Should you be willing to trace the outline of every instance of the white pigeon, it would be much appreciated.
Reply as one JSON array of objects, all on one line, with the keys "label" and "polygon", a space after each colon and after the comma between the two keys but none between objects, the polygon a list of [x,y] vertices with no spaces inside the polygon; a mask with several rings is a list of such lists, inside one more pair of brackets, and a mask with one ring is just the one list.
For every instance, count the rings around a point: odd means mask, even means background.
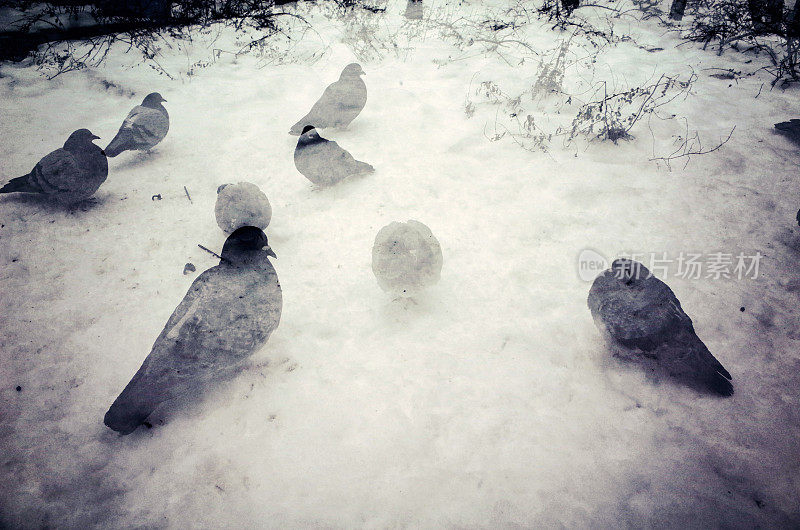
[{"label": "white pigeon", "polygon": [[125,151],[131,150],[148,151],[163,140],[169,129],[169,115],[162,103],[167,101],[158,93],[151,93],[145,97],[142,103],[132,109],[125,119],[117,134],[105,149],[106,155],[110,157],[114,157]]},{"label": "white pigeon", "polygon": [[266,195],[254,184],[247,182],[240,182],[236,184],[224,184],[218,187],[215,208],[215,215],[217,223],[225,233],[231,233],[243,226],[252,226],[265,230],[271,221],[272,211],[270,203]]},{"label": "white pigeon", "polygon": [[340,147],[337,142],[328,140],[320,136],[313,126],[309,125],[304,128],[294,151],[294,160],[297,170],[313,183],[321,187],[325,187],[336,184],[349,177],[363,175],[375,171],[370,164],[356,160],[350,153]]},{"label": "white pigeon", "polygon": [[366,105],[367,97],[367,88],[360,76],[366,74],[358,63],[351,63],[344,68],[338,80],[327,87],[323,94],[306,115],[291,127],[290,134],[299,135],[308,124],[321,129],[330,128],[346,128],[360,113]]},{"label": "white pigeon", "polygon": [[275,257],[262,230],[250,226],[240,228],[228,237],[223,247],[219,265],[208,269],[195,279],[184,298],[172,314],[140,368],[106,413],[104,422],[109,428],[126,435],[140,426],[160,403],[182,396],[191,398],[201,393],[208,383],[229,377],[242,367],[245,360],[262,347],[279,324],[282,308],[282,293],[276,272],[269,260],[270,256]]},{"label": "white pigeon", "polygon": [[410,220],[405,223],[393,222],[381,229],[376,236],[372,252],[372,269],[381,288],[385,291],[397,297],[411,297],[439,281],[443,262],[443,258],[440,244],[429,228],[419,221]]},{"label": "white pigeon", "polygon": [[65,204],[72,204],[85,200],[92,196],[106,179],[108,174],[108,163],[103,150],[91,141],[100,138],[86,129],[79,129],[72,133],[62,148],[55,150],[41,159],[29,174],[13,179],[0,189],[0,193],[11,193],[18,192],[39,194],[56,200]]},{"label": "white pigeon", "polygon": [[733,391],[730,374],[712,354],[695,333],[691,319],[686,314],[671,289],[640,263],[629,259],[616,259],[610,267],[596,278],[589,292],[588,305],[597,326],[612,340],[621,346],[633,351],[633,358],[643,362],[653,361],[670,375],[698,388],[711,390],[722,395],[731,395]]}]

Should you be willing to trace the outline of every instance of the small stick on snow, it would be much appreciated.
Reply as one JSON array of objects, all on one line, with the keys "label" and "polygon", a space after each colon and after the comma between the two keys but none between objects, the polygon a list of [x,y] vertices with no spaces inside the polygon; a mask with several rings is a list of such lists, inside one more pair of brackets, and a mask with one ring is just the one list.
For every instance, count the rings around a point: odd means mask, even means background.
[{"label": "small stick on snow", "polygon": [[187,186],[183,186],[185,192],[187,197],[190,201],[193,205],[193,202],[190,196],[187,188],[185,187]]}]

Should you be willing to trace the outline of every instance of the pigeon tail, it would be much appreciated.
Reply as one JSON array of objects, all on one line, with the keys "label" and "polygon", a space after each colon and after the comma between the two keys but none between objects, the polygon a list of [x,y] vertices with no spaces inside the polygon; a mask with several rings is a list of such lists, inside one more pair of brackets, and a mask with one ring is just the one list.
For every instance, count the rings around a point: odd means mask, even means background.
[{"label": "pigeon tail", "polygon": [[358,161],[357,160],[358,164],[356,167],[356,173],[359,174],[371,173],[375,171],[374,167],[371,165],[365,162]]},{"label": "pigeon tail", "polygon": [[800,131],[800,119],[792,119],[786,122],[777,123],[773,126],[777,129],[783,131],[793,131],[797,132]]},{"label": "pigeon tail", "polygon": [[128,404],[122,404],[116,400],[104,417],[104,424],[111,429],[123,435],[129,434],[136,430],[141,425],[142,425],[155,407],[144,407],[146,406],[135,407]]},{"label": "pigeon tail", "polygon": [[0,189],[0,193],[26,192],[31,193],[38,193],[42,192],[42,189],[31,182],[28,174],[24,176],[15,178],[10,181],[1,188]]},{"label": "pigeon tail", "polygon": [[131,149],[134,141],[133,135],[131,131],[127,129],[122,129],[115,137],[104,150],[107,157],[115,157],[125,151]]},{"label": "pigeon tail", "polygon": [[668,367],[678,372],[676,375],[682,375],[694,380],[701,387],[714,392],[723,396],[731,396],[734,392],[731,375],[713,355],[691,328],[681,331],[676,344],[681,350],[678,356],[679,367],[675,365]]},{"label": "pigeon tail", "polygon": [[716,374],[716,377],[709,378],[707,381],[709,388],[718,394],[727,397],[733,395],[734,391],[732,383],[728,380],[720,375],[721,374]]},{"label": "pigeon tail", "polygon": [[777,123],[774,125],[776,132],[784,136],[789,140],[797,144],[800,144],[800,119],[793,119],[789,121]]},{"label": "pigeon tail", "polygon": [[298,136],[302,134],[303,128],[307,125],[311,125],[308,123],[308,119],[309,118],[305,117],[292,126],[289,132],[290,135]]},{"label": "pigeon tail", "polygon": [[113,430],[125,435],[129,434],[145,422],[145,421],[158,405],[167,400],[169,396],[163,396],[162,392],[154,391],[152,385],[144,385],[140,383],[143,378],[142,368],[140,370],[113,403],[104,417],[104,424]]}]

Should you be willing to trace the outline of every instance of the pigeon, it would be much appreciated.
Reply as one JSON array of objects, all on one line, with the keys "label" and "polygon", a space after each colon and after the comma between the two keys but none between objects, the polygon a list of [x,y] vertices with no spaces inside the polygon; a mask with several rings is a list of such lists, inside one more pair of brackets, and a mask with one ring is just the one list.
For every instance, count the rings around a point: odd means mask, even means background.
[{"label": "pigeon", "polygon": [[774,126],[777,132],[787,137],[791,141],[799,145],[800,145],[800,119],[792,119],[787,122],[776,123]]},{"label": "pigeon", "polygon": [[269,225],[272,214],[272,208],[266,195],[254,184],[247,182],[240,182],[236,184],[222,184],[217,190],[217,198],[215,206],[215,215],[217,223],[224,232],[229,234],[243,226],[254,226],[263,230]]},{"label": "pigeon", "polygon": [[8,193],[19,192],[40,194],[65,204],[74,204],[87,199],[93,195],[108,176],[108,163],[104,151],[91,141],[100,138],[86,129],[80,129],[73,132],[61,148],[50,153],[40,160],[29,174],[11,180],[0,189],[0,193]]},{"label": "pigeon", "polygon": [[423,5],[422,0],[408,0],[406,10],[404,14],[405,18],[412,20],[422,20],[424,15],[424,9]]},{"label": "pigeon", "polygon": [[148,151],[164,139],[169,129],[169,116],[162,103],[167,101],[158,93],[151,93],[145,97],[141,105],[134,107],[125,119],[117,134],[105,149],[107,157],[115,157],[125,151],[132,150]]},{"label": "pigeon", "polygon": [[322,129],[329,128],[345,128],[356,118],[366,105],[367,95],[366,85],[360,76],[366,75],[359,64],[353,63],[346,66],[340,76],[339,80],[328,86],[325,91],[306,116],[299,120],[290,130],[290,134],[299,135],[306,125],[313,125]]},{"label": "pigeon", "polygon": [[263,231],[256,227],[247,226],[237,229],[227,239],[222,249],[220,263],[198,276],[154,343],[151,351],[136,374],[113,403],[103,419],[106,426],[122,434],[129,434],[142,424],[160,403],[182,396],[190,398],[201,393],[204,385],[230,376],[243,366],[245,360],[264,345],[279,323],[282,307],[282,292],[275,270],[267,257],[275,256]]},{"label": "pigeon", "polygon": [[330,141],[320,136],[313,126],[307,124],[298,140],[294,154],[295,165],[299,172],[315,184],[321,187],[331,186],[351,176],[358,176],[374,172],[374,168],[369,164],[356,160],[350,153],[343,149],[334,141]]},{"label": "pigeon", "polygon": [[376,236],[372,252],[372,268],[381,289],[397,297],[411,297],[439,281],[443,260],[440,244],[427,226],[417,220],[410,220],[405,223],[393,222],[381,229]]},{"label": "pigeon", "polygon": [[634,351],[632,358],[654,361],[665,371],[699,389],[709,390],[725,396],[733,394],[730,374],[711,353],[695,333],[690,317],[686,315],[673,291],[640,263],[629,259],[616,259],[609,268],[595,279],[588,296],[588,305],[597,326],[607,337],[623,347]]}]

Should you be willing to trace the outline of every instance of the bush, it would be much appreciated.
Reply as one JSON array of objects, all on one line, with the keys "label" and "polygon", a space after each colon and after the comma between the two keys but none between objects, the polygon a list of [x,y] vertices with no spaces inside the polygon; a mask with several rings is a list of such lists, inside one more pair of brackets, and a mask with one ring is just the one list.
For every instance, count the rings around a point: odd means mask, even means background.
[{"label": "bush", "polygon": [[15,0],[0,5],[16,10],[18,14],[13,26],[0,33],[0,60],[21,60],[30,54],[35,63],[50,73],[50,78],[68,71],[99,65],[115,42],[122,42],[140,51],[145,59],[164,73],[155,59],[159,49],[169,39],[190,40],[192,31],[202,30],[218,23],[259,34],[258,40],[264,39],[277,32],[277,17],[285,15],[272,0],[98,0],[91,6],[80,0],[54,0],[46,3]]},{"label": "bush", "polygon": [[702,42],[705,48],[712,43],[716,45],[720,54],[726,49],[766,54],[772,63],[765,70],[774,76],[773,85],[780,82],[784,85],[800,81],[800,58],[798,49],[800,44],[800,1],[796,2],[792,10],[785,9],[782,0],[700,0],[690,6],[690,12],[693,16],[684,37],[689,41]]}]

